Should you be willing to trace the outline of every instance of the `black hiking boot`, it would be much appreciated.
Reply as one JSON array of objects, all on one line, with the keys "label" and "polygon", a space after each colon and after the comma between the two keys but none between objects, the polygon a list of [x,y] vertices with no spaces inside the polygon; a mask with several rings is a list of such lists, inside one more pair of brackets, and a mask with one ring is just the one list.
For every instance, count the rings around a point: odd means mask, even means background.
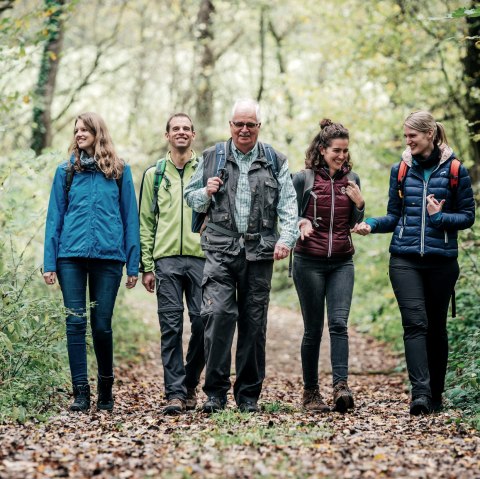
[{"label": "black hiking boot", "polygon": [[114,376],[106,377],[98,375],[97,382],[97,409],[110,411],[113,409],[114,401],[112,393],[112,388],[114,380]]},{"label": "black hiking boot", "polygon": [[74,402],[70,405],[69,410],[72,411],[79,411],[86,412],[90,407],[90,388],[89,384],[74,384],[73,387]]},{"label": "black hiking boot", "polygon": [[205,402],[202,407],[202,411],[208,413],[218,412],[219,411],[224,409],[227,401],[226,397],[209,396]]},{"label": "black hiking boot", "polygon": [[259,408],[257,402],[251,400],[247,400],[240,403],[239,402],[238,409],[242,412],[251,413],[255,413],[259,412]]},{"label": "black hiking boot", "polygon": [[433,396],[432,394],[431,407],[432,412],[441,412],[443,409],[443,405],[442,396]]},{"label": "black hiking boot", "polygon": [[410,414],[417,416],[423,414],[430,414],[432,410],[431,401],[429,397],[425,395],[418,395],[420,396],[413,397],[410,406]]}]

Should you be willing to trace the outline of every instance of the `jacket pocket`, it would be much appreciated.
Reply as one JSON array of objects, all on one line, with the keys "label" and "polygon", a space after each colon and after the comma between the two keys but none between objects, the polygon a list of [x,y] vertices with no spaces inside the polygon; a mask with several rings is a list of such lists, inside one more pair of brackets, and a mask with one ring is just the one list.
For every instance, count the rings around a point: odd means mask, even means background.
[{"label": "jacket pocket", "polygon": [[203,233],[201,237],[201,246],[203,250],[210,251],[215,251],[227,253],[232,253],[234,250],[234,240],[235,238],[224,235],[219,235],[212,231],[207,228]]}]

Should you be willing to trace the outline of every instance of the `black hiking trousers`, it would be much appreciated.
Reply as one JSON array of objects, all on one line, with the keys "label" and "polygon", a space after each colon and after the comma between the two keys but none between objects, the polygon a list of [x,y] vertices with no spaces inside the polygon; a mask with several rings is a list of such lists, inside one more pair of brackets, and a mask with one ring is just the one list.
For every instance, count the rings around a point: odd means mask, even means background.
[{"label": "black hiking trousers", "polygon": [[417,255],[391,255],[389,267],[390,280],[400,309],[404,334],[405,354],[408,372],[412,388],[412,397],[425,395],[436,400],[440,399],[444,388],[448,357],[447,317],[449,304],[459,273],[459,268],[457,258],[449,258],[438,255],[423,256]]},{"label": "black hiking trousers", "polygon": [[267,317],[273,265],[273,260],[247,261],[244,248],[237,256],[216,252],[205,251],[206,259],[203,282],[202,318],[205,324],[205,351],[206,367],[204,391],[208,396],[225,397],[230,388],[231,350],[236,326],[238,325],[238,333],[235,363],[236,369],[236,377],[234,385],[234,395],[237,405],[247,401],[257,401],[260,395],[265,374],[265,352]]}]

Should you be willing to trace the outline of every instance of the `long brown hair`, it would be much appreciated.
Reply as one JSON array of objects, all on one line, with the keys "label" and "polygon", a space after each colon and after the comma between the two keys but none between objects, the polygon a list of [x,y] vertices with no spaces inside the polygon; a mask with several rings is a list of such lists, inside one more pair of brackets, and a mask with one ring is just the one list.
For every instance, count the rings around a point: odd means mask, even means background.
[{"label": "long brown hair", "polygon": [[425,133],[431,130],[434,132],[434,137],[433,141],[435,145],[448,144],[446,133],[443,124],[435,121],[434,117],[428,112],[423,110],[419,110],[409,114],[405,120],[404,125],[412,129]]},{"label": "long brown hair", "polygon": [[95,138],[94,143],[94,157],[98,167],[104,174],[108,178],[119,179],[122,175],[124,167],[124,161],[118,157],[106,124],[101,116],[93,112],[85,112],[76,117],[74,125],[74,133],[72,142],[69,149],[69,154],[75,156],[74,168],[77,172],[83,170],[80,160],[80,150],[75,139],[75,128],[78,121],[81,120],[89,132],[93,134]]},{"label": "long brown hair", "polygon": [[[321,129],[320,130],[310,144],[306,151],[305,166],[306,169],[312,169],[316,172],[326,165],[324,158],[320,151],[320,147],[326,148],[331,146],[332,140],[339,138],[349,140],[349,131],[342,124],[333,122],[329,119],[323,118],[319,124]],[[346,163],[347,167],[351,169],[352,165],[349,153]]]}]

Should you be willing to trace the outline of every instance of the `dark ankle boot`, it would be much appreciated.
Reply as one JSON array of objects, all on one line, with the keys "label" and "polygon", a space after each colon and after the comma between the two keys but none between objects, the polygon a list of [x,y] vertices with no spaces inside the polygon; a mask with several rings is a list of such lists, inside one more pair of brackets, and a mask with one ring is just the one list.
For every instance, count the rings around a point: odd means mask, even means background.
[{"label": "dark ankle boot", "polygon": [[114,403],[112,392],[112,387],[114,380],[114,376],[106,377],[98,375],[98,381],[97,392],[98,396],[97,401],[97,409],[101,410],[105,410],[112,411]]},{"label": "dark ankle boot", "polygon": [[73,387],[74,402],[70,405],[69,409],[72,411],[79,411],[86,412],[90,407],[90,388],[89,384],[74,384]]}]

